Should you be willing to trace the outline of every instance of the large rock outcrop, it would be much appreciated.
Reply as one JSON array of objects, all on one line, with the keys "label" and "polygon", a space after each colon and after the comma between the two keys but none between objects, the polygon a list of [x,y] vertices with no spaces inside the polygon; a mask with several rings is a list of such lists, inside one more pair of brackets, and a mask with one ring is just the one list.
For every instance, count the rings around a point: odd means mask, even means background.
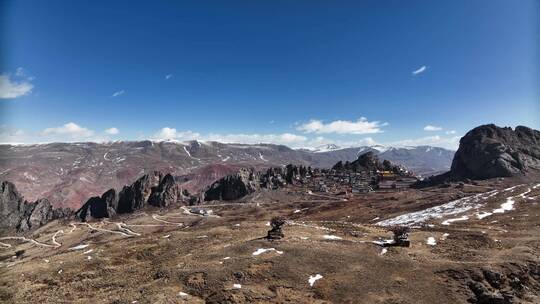
[{"label": "large rock outcrop", "polygon": [[536,180],[540,179],[540,131],[523,126],[519,126],[514,129],[507,127],[501,128],[491,123],[474,128],[461,138],[459,148],[454,157],[450,171],[440,175],[434,176],[417,183],[417,187],[434,186],[451,182],[467,180],[476,180],[503,177],[516,177]]},{"label": "large rock outcrop", "polygon": [[453,179],[485,179],[497,177],[509,177],[519,175],[537,174],[540,170],[540,132],[529,127],[519,126],[514,129],[507,127],[501,128],[492,124],[477,127],[468,132],[460,141],[460,145],[454,157],[449,175]]},{"label": "large rock outcrop", "polygon": [[223,200],[225,201],[238,199],[255,191],[260,187],[260,182],[257,174],[251,169],[242,168],[235,174],[224,177],[215,182],[206,189],[203,194],[204,201],[219,200]]},{"label": "large rock outcrop", "polygon": [[160,179],[161,181],[162,174],[159,172],[155,172],[152,174],[145,174],[134,183],[128,186],[124,186],[119,195],[119,199],[117,213],[130,213],[136,210],[143,208],[151,194],[152,188],[158,186]]},{"label": "large rock outcrop", "polygon": [[25,231],[39,227],[52,220],[68,216],[71,212],[67,209],[55,209],[47,199],[39,199],[35,202],[26,202],[17,190],[14,184],[5,181],[0,184],[0,227],[10,228],[14,228],[18,231]]},{"label": "large rock outcrop", "polygon": [[118,194],[114,189],[110,189],[101,196],[91,197],[76,213],[76,217],[83,221],[87,221],[92,219],[107,218],[111,217],[117,214],[130,213],[148,206],[165,207],[178,203],[194,204],[198,202],[195,197],[186,191],[181,191],[173,176],[169,174],[164,175],[160,172],[156,171],[154,173],[144,175],[135,181],[133,184],[125,186]]},{"label": "large rock outcrop", "polygon": [[354,172],[369,171],[392,171],[398,173],[404,170],[404,168],[394,165],[390,161],[386,160],[380,162],[379,158],[373,151],[369,151],[358,156],[357,160],[350,162],[344,162],[340,161],[333,166],[332,169],[338,171],[350,171]]},{"label": "large rock outcrop", "polygon": [[167,173],[162,179],[157,187],[153,189],[148,201],[149,204],[158,207],[166,207],[170,205],[175,204],[178,200],[180,192],[178,187],[173,176]]},{"label": "large rock outcrop", "polygon": [[111,217],[115,215],[118,205],[118,197],[114,189],[111,189],[106,192],[100,197],[98,196],[90,198],[75,214],[78,218],[84,221],[87,221],[91,219],[95,219],[107,217]]}]

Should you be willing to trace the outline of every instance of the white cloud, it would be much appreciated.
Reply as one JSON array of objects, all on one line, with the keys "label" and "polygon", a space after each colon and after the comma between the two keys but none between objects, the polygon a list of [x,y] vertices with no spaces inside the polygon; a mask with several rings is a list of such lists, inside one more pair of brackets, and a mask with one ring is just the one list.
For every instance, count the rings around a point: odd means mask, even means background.
[{"label": "white cloud", "polygon": [[[34,86],[31,82],[32,78],[29,78],[17,80],[11,78],[10,75],[2,74],[0,77],[0,99],[11,99],[16,98],[27,95],[31,93]],[[15,75],[20,78],[24,76],[22,68],[18,68]]]},{"label": "white cloud", "polygon": [[241,133],[237,134],[224,134],[212,133],[204,135],[190,130],[186,131],[178,131],[176,128],[164,127],[154,134],[153,139],[156,140],[173,140],[184,141],[191,140],[214,141],[226,143],[232,143],[255,144],[264,143],[283,144],[297,147],[301,143],[306,142],[307,138],[304,136],[288,133],[276,134],[258,134],[254,133],[250,134],[245,134]]},{"label": "white cloud", "polygon": [[427,125],[422,129],[425,131],[440,131],[444,128],[438,126],[428,125]]},{"label": "white cloud", "polygon": [[106,133],[110,135],[115,135],[119,133],[119,130],[117,128],[113,127],[112,128],[106,129],[105,132]]},{"label": "white cloud", "polygon": [[189,140],[198,139],[200,138],[200,134],[189,130],[187,131],[182,131],[180,132],[175,129],[176,128],[164,127],[154,134],[153,139],[158,140]]},{"label": "white cloud", "polygon": [[288,133],[284,133],[280,134],[210,134],[203,139],[210,141],[215,141],[229,143],[234,143],[257,144],[261,143],[282,144],[287,145],[296,146],[300,143],[304,142],[308,139],[304,136]]},{"label": "white cloud", "polygon": [[383,132],[380,128],[389,124],[385,123],[381,123],[378,121],[374,121],[370,122],[364,117],[362,117],[356,121],[350,121],[338,120],[327,123],[325,123],[320,120],[312,119],[308,123],[300,124],[296,129],[303,132],[308,133],[326,134],[330,133],[343,134],[368,134],[379,133]]},{"label": "white cloud", "polygon": [[445,134],[450,135],[456,134],[456,131],[454,130],[448,130],[450,131],[446,131]]},{"label": "white cloud", "polygon": [[389,143],[386,145],[395,146],[421,146],[426,145],[445,148],[453,150],[457,150],[459,144],[460,136],[446,137],[442,137],[438,135],[434,136],[431,136],[414,139],[407,139],[401,140],[394,142]]},{"label": "white cloud", "polygon": [[63,125],[63,126],[44,129],[41,133],[41,135],[46,136],[56,136],[60,135],[62,136],[66,136],[72,139],[82,139],[90,137],[94,135],[94,131],[80,126],[73,122],[68,123]]},{"label": "white cloud", "polygon": [[413,75],[417,75],[426,71],[428,67],[424,65],[425,66],[422,66],[416,70],[415,69],[412,73]]},{"label": "white cloud", "polygon": [[124,94],[125,92],[125,90],[119,90],[121,91],[114,92],[112,95],[112,97],[117,97]]},{"label": "white cloud", "polygon": [[169,79],[173,78],[173,75],[171,74],[167,74],[166,76],[165,74],[165,79],[169,80]]}]

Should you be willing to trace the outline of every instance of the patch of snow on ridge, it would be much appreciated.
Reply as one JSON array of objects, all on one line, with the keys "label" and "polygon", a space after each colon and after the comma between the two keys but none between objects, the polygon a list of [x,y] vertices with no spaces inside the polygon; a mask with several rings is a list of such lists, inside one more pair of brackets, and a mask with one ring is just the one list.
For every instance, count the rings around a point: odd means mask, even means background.
[{"label": "patch of snow on ridge", "polygon": [[503,213],[510,210],[514,209],[514,206],[513,206],[515,202],[513,198],[514,197],[508,197],[506,200],[506,202],[501,204],[501,207],[494,210],[493,209],[493,213]]},{"label": "patch of snow on ridge", "polygon": [[482,219],[489,216],[493,214],[494,213],[488,212],[483,212],[481,213],[477,213],[476,215],[478,219]]},{"label": "patch of snow on ridge", "polygon": [[435,238],[433,237],[428,237],[427,242],[426,240],[426,244],[433,246],[435,246],[437,244]]},{"label": "patch of snow on ridge", "polygon": [[327,240],[340,240],[343,238],[333,235],[324,235],[323,238]]},{"label": "patch of snow on ridge", "polygon": [[323,278],[323,276],[319,274],[315,274],[317,275],[311,276],[309,277],[308,282],[311,287],[313,286],[316,281],[322,278]]},{"label": "patch of snow on ridge", "polygon": [[495,195],[499,192],[496,189],[491,191],[470,196],[455,200],[444,204],[419,211],[405,214],[385,220],[377,222],[376,224],[382,226],[388,226],[399,225],[412,226],[420,224],[432,219],[439,219],[451,215],[462,213],[481,206],[481,201],[485,197],[490,197]]},{"label": "patch of snow on ridge", "polygon": [[79,245],[69,248],[69,250],[80,250],[85,248],[89,246],[88,244],[83,244]]},{"label": "patch of snow on ridge", "polygon": [[451,225],[449,224],[457,221],[464,221],[469,219],[469,217],[467,216],[463,216],[461,217],[449,219],[446,220],[441,223],[443,225]]},{"label": "patch of snow on ridge", "polygon": [[273,251],[274,251],[278,254],[283,254],[283,251],[279,251],[274,248],[260,248],[251,254],[255,256],[256,256],[266,252]]},{"label": "patch of snow on ridge", "polygon": [[259,152],[259,158],[264,161],[267,162],[268,160],[263,157],[262,153]]}]

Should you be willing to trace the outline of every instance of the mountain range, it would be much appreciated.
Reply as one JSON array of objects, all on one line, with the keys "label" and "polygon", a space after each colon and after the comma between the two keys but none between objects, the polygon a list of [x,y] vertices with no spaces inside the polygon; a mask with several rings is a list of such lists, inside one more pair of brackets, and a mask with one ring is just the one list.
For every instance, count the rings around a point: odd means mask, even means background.
[{"label": "mountain range", "polygon": [[46,198],[56,207],[79,208],[89,197],[98,195],[110,188],[118,188],[131,183],[141,175],[155,171],[170,173],[181,183],[183,188],[192,191],[198,191],[224,176],[235,172],[242,167],[252,167],[256,169],[286,165],[290,163],[327,169],[339,161],[353,161],[362,153],[372,151],[381,158],[403,165],[420,176],[428,176],[450,170],[454,151],[427,146],[397,148],[377,146],[368,147],[340,148],[336,146],[326,146],[314,151],[290,148],[282,145],[262,144],[255,145],[192,141],[182,143],[167,141],[121,141],[105,143],[58,143],[27,145],[0,145],[0,179],[11,181],[28,200]]}]

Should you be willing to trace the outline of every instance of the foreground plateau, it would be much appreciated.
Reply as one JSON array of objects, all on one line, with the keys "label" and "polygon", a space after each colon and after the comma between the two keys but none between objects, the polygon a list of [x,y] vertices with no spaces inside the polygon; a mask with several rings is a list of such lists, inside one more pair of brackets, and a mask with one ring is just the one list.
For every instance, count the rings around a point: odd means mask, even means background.
[{"label": "foreground plateau", "polygon": [[[85,222],[57,220],[24,235],[1,235],[0,240],[0,301],[4,303],[336,303],[540,303],[540,183],[524,183],[511,179],[491,179],[471,184],[453,184],[449,186],[349,195],[315,194],[300,187],[291,186],[272,191],[259,191],[233,202],[214,201],[195,207],[180,206],[166,209],[153,208],[107,219]],[[394,224],[410,226],[410,247],[381,247],[393,235],[386,229]],[[280,216],[286,219],[281,240],[268,241],[265,237],[273,216]]]}]

